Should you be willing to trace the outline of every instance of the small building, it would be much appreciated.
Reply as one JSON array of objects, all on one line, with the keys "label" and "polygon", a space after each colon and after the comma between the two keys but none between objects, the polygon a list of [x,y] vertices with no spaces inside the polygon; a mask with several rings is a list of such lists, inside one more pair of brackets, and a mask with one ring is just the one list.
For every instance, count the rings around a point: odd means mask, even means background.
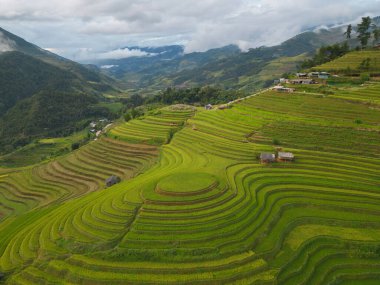
[{"label": "small building", "polygon": [[308,74],[306,73],[298,73],[295,75],[299,78],[307,78],[308,76]]},{"label": "small building", "polygon": [[290,152],[278,152],[278,160],[283,161],[293,161],[294,159],[294,154]]},{"label": "small building", "polygon": [[320,72],[318,76],[319,79],[325,79],[326,80],[330,77],[330,73],[324,72]]},{"label": "small building", "polygon": [[96,129],[90,129],[91,134],[92,133],[96,133]]},{"label": "small building", "polygon": [[275,162],[275,154],[269,153],[261,153],[260,156],[261,163],[270,163]]},{"label": "small building", "polygon": [[377,43],[374,47],[374,48],[379,49],[380,49],[380,43]]},{"label": "small building", "polygon": [[318,78],[319,76],[319,72],[311,72],[307,75],[310,77],[314,78]]},{"label": "small building", "polygon": [[95,122],[91,122],[89,126],[91,127],[89,128],[95,128],[97,124]]},{"label": "small building", "polygon": [[292,82],[290,83],[295,84],[306,84],[304,85],[312,84],[316,84],[317,82],[313,79],[295,79],[290,81]]},{"label": "small building", "polygon": [[206,104],[208,105],[205,105],[205,109],[208,110],[212,110],[213,108],[214,107],[210,104]]},{"label": "small building", "polygon": [[294,92],[294,88],[288,88],[281,86],[276,86],[271,89],[278,92],[285,92],[290,93]]},{"label": "small building", "polygon": [[110,187],[116,184],[120,183],[121,180],[120,177],[113,175],[112,176],[106,179],[105,182],[106,186],[109,187]]}]

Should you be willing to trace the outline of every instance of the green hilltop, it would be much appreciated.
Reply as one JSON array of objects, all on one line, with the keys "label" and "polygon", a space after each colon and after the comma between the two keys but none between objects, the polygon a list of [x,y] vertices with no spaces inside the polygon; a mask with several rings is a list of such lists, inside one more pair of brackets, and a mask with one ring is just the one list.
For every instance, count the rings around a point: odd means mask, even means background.
[{"label": "green hilltop", "polygon": [[[369,56],[366,52],[353,53],[327,64],[334,73],[329,79],[317,79],[318,84],[286,86],[296,89],[290,93],[267,90],[211,108],[176,105],[152,110],[137,118],[117,123],[98,139],[60,158],[23,169],[0,169],[0,277],[8,284],[375,284],[379,281],[380,253],[379,175],[380,171],[380,83],[377,66],[365,77],[352,73],[346,74],[343,66],[359,56],[358,65]],[[296,160],[261,163],[259,158],[262,153],[276,154],[281,151],[294,153]],[[105,188],[105,179],[113,175],[121,177],[121,183]],[[380,51],[373,49],[371,58],[377,58]],[[315,69],[326,70],[326,65]]]}]

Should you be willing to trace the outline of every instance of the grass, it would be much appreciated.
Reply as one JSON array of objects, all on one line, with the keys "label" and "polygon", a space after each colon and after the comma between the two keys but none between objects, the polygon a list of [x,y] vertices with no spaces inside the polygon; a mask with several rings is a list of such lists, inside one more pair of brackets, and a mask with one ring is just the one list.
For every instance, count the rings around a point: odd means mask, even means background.
[{"label": "grass", "polygon": [[[333,61],[324,64],[317,67],[313,68],[314,70],[331,71],[344,71],[348,69],[354,72],[361,71],[376,71],[380,70],[380,55],[379,51],[373,50],[365,50],[361,51],[351,52]],[[363,69],[361,65],[365,59],[370,59],[369,67],[367,69]]]},{"label": "grass", "polygon": [[204,190],[213,186],[216,182],[214,177],[205,173],[176,173],[165,178],[159,181],[156,187],[166,193],[179,194],[194,194],[197,192]]},{"label": "grass", "polygon": [[[317,89],[289,94],[268,92],[243,100],[226,110],[175,111],[167,108],[138,120],[133,120],[110,130],[107,138],[103,138],[55,161],[16,172],[3,171],[0,177],[0,211],[3,215],[0,230],[6,234],[0,238],[0,271],[7,273],[7,284],[18,284],[267,284],[375,284],[380,274],[380,188],[379,126],[380,110],[376,102],[366,102],[376,96],[377,83],[371,82],[362,86],[333,86],[334,94],[326,94]],[[275,152],[280,149],[295,153],[296,161],[261,164],[257,157],[262,152]],[[114,173],[123,177],[122,183],[103,189],[104,178]],[[274,138],[280,145],[273,145]],[[363,97],[353,100],[354,95]],[[172,128],[171,139],[167,140]]]}]

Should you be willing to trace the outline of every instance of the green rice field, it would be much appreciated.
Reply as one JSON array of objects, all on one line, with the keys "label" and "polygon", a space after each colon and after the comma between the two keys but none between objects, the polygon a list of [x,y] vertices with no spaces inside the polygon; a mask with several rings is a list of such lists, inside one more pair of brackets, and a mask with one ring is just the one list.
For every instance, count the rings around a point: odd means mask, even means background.
[{"label": "green rice field", "polygon": [[[26,169],[10,172],[0,171],[0,272],[5,273],[5,284],[377,284],[380,279],[380,122],[379,83],[371,82],[362,86],[337,88],[331,95],[304,92],[280,93],[269,91],[245,98],[223,110],[176,110],[165,108],[155,114],[121,124],[110,130],[106,136],[58,159]],[[261,152],[275,153],[280,150],[294,153],[295,161],[262,164],[258,158]],[[122,182],[106,189],[103,181],[111,175],[121,176]]]}]

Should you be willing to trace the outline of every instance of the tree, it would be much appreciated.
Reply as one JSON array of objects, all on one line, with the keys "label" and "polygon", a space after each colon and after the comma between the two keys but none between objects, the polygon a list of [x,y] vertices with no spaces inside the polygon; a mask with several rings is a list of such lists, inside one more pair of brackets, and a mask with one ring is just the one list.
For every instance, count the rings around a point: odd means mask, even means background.
[{"label": "tree", "polygon": [[374,29],[373,31],[373,35],[375,43],[376,45],[379,41],[380,37],[380,29]]},{"label": "tree", "polygon": [[362,22],[357,26],[358,38],[360,41],[362,48],[366,47],[371,36],[370,28],[371,24],[371,18],[369,17],[362,17]]},{"label": "tree", "polygon": [[345,33],[343,34],[346,35],[347,40],[350,39],[351,39],[352,30],[352,26],[350,23],[347,27],[347,29]]}]

